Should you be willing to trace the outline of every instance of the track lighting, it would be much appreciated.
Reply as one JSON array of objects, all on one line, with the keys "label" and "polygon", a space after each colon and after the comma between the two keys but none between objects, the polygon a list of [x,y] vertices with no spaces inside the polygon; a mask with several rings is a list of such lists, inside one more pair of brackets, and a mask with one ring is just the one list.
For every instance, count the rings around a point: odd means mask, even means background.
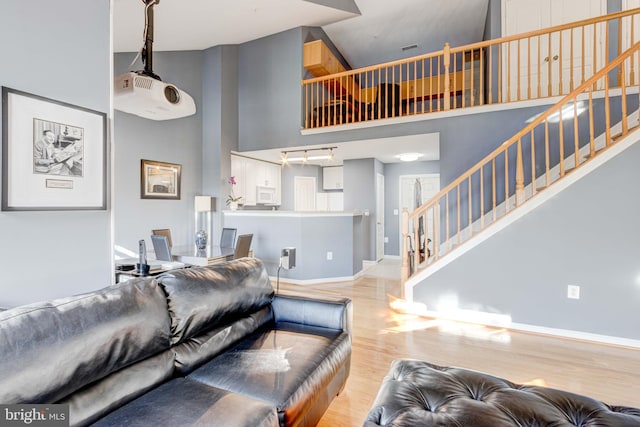
[{"label": "track lighting", "polygon": [[[313,160],[333,160],[334,156],[333,150],[338,147],[327,147],[307,149],[298,150],[282,151],[281,154],[281,158],[282,164],[285,164],[295,162],[299,162],[306,163]],[[329,151],[325,154],[318,154],[314,155],[309,153],[315,151],[320,151],[324,152]],[[302,156],[292,157],[288,155],[291,153],[303,153]]]}]

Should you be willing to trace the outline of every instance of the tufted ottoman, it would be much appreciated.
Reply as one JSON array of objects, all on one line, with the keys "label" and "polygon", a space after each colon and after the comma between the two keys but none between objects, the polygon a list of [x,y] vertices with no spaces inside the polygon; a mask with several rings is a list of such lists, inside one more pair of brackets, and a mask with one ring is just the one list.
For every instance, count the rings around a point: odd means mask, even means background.
[{"label": "tufted ottoman", "polygon": [[408,427],[428,426],[485,427],[544,427],[576,426],[591,427],[640,427],[640,409],[628,407],[610,406],[588,397],[546,387],[519,385],[497,377],[475,371],[459,368],[437,366],[426,362],[411,360],[395,360],[383,382],[373,406],[364,424],[365,427],[381,426]]}]

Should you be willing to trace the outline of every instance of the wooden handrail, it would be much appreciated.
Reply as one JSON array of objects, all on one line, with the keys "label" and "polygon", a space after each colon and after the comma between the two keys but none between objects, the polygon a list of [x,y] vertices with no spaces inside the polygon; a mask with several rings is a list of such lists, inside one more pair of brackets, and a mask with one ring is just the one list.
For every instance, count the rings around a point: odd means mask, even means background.
[{"label": "wooden handrail", "polygon": [[[500,103],[564,95],[585,81],[609,61],[609,22],[617,20],[619,25],[617,45],[617,51],[631,45],[636,35],[633,19],[640,15],[640,7],[566,24],[451,48],[446,42],[442,50],[395,61],[303,80],[303,128],[314,128],[434,112],[479,105]],[[635,80],[635,67],[631,66],[629,80]],[[622,28],[625,24],[629,31],[622,39]],[[378,93],[380,86],[385,84],[383,98]],[[603,45],[595,42],[600,36],[604,39]],[[574,57],[586,58],[575,62]],[[585,66],[585,62],[590,62],[590,67]]]},{"label": "wooden handrail", "polygon": [[[625,135],[638,126],[637,120],[632,126],[627,120],[627,89],[632,86],[637,89],[640,84],[634,81],[629,86],[626,81],[625,64],[640,61],[640,41],[604,67],[532,121],[526,126],[449,184],[427,202],[409,214],[401,237],[406,240],[409,236],[408,224],[417,223],[418,218],[426,218],[430,211],[434,218],[433,234],[434,254],[432,261],[441,258],[440,245],[445,243],[450,250],[452,240],[449,222],[449,217],[453,215],[457,217],[457,230],[453,234],[457,239],[457,243],[461,243],[462,230],[461,226],[460,193],[465,187],[469,194],[468,235],[473,234],[472,183],[474,176],[480,176],[480,231],[486,228],[484,216],[484,169],[491,166],[493,223],[496,219],[497,208],[496,199],[496,166],[504,157],[505,169],[504,194],[505,211],[509,212],[509,199],[514,196],[517,207],[535,195],[537,191],[537,179],[543,179],[542,188],[551,184],[549,155],[550,149],[549,125],[551,118],[557,116],[562,123],[562,115],[572,114],[574,139],[573,154],[570,158],[575,168],[581,167],[584,162],[580,163],[580,145],[578,129],[578,102],[588,101],[589,127],[588,132],[588,145],[589,159],[596,156],[594,129],[594,93],[600,81],[604,80],[602,95],[604,102],[605,125],[604,132],[605,139],[603,149],[612,145],[611,103],[613,99],[611,94],[609,80],[613,70],[617,71],[620,77],[620,123],[619,136]],[[535,132],[542,125],[544,126],[545,174],[540,176],[536,175]],[[526,196],[525,181],[523,141],[530,136],[531,156],[530,196]],[[565,167],[569,161],[564,154],[563,125],[559,125],[557,145],[560,155],[558,167],[560,178],[566,173]],[[509,179],[509,152],[515,146],[515,181]],[[445,215],[446,227],[443,240],[439,238],[441,231],[438,217],[441,213]],[[449,195],[455,192],[458,198],[454,211],[450,206]],[[415,269],[405,277],[403,268],[403,282],[416,273]],[[414,246],[419,244],[419,237],[414,232],[413,239]],[[407,254],[403,253],[403,265]],[[514,191],[509,189],[514,182]]]}]

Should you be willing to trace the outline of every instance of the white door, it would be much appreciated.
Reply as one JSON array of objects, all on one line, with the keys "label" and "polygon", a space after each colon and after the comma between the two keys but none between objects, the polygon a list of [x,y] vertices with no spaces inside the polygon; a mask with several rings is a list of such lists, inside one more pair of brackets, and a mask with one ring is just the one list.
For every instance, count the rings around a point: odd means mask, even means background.
[{"label": "white door", "polygon": [[379,261],[383,259],[384,255],[384,184],[384,175],[377,173],[376,192],[376,260]]},{"label": "white door", "polygon": [[294,211],[316,211],[316,178],[314,177],[294,176]]},{"label": "white door", "polygon": [[[604,47],[606,25],[601,24],[594,30],[593,26],[589,26],[581,30],[567,30],[562,32],[562,42],[558,41],[552,44],[552,51],[549,55],[549,60],[552,65],[552,81],[561,82],[562,87],[557,86],[553,87],[553,93],[567,94],[583,83],[582,74],[587,79],[604,66],[605,62]],[[606,0],[551,0],[551,25],[555,26],[599,16],[606,14]],[[561,75],[561,81],[557,76]]]},{"label": "white door", "polygon": [[[513,42],[503,48],[501,52],[502,58],[502,69],[503,83],[502,96],[504,101],[514,101],[547,96],[547,70],[542,66],[544,58],[548,56],[548,45],[544,39],[540,42],[532,40],[531,44]],[[502,10],[503,14],[503,36],[507,36],[529,32],[550,26],[550,0],[533,1],[529,0],[503,0]],[[518,50],[520,50],[520,60],[518,60]],[[527,91],[530,86],[531,92]]]},{"label": "white door", "polygon": [[[421,175],[406,175],[400,176],[400,213],[406,207],[410,213],[415,209],[416,205],[414,190],[416,180],[419,181],[421,189],[421,204],[425,203],[435,196],[440,190],[440,179],[439,174],[425,174]],[[427,235],[433,234],[433,219],[430,212],[427,222]],[[399,224],[399,240],[400,254],[402,251],[402,218],[400,215]],[[414,233],[413,232],[410,224],[410,233]]]},{"label": "white door", "polygon": [[[601,25],[596,30],[591,25],[583,30],[567,30],[557,34],[510,43],[508,49],[505,45],[502,50],[503,99],[512,101],[567,94],[583,82],[583,71],[585,80],[603,66],[605,58],[604,54],[605,26]],[[606,14],[606,0],[503,0],[503,36],[513,35],[573,22]]]}]

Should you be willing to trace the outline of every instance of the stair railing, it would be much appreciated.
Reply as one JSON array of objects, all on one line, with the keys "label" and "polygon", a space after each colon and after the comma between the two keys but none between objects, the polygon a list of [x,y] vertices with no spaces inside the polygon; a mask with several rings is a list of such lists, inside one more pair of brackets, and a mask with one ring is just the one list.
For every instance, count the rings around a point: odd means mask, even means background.
[{"label": "stair railing", "polygon": [[[409,214],[405,207],[402,214],[402,284],[438,260],[452,253],[454,249],[484,230],[552,184],[583,165],[607,149],[617,140],[638,127],[639,83],[633,76],[634,70],[640,68],[640,41],[607,65],[542,114],[530,120],[529,124],[444,188],[430,200]],[[413,250],[410,261],[407,239],[411,239]],[[631,120],[628,112],[635,112]],[[616,88],[610,84],[616,80]]]},{"label": "stair railing", "polygon": [[[410,58],[309,79],[302,81],[303,103],[303,128],[308,129],[422,114],[466,107],[544,98],[568,94],[608,63],[609,52],[615,52],[619,55],[640,39],[636,26],[640,25],[640,8],[638,8],[548,28],[452,48],[446,42],[442,50]],[[629,73],[635,79],[635,68]]]}]

